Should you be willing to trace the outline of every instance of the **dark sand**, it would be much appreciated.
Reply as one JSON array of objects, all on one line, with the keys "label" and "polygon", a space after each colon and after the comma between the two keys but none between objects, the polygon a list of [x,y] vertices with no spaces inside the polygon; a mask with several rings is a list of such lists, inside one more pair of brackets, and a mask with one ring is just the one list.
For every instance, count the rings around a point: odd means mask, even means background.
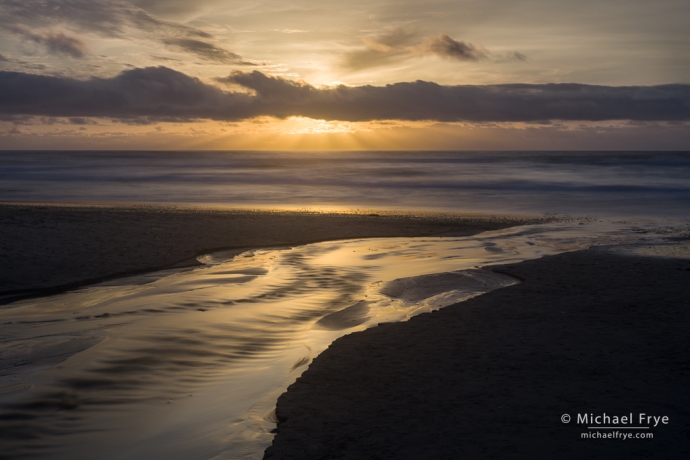
[{"label": "dark sand", "polygon": [[[690,333],[690,264],[687,260],[618,256],[600,249],[561,255],[502,268],[505,272],[524,278],[524,282],[406,322],[381,326],[337,340],[278,401],[279,432],[266,457],[283,459],[378,458],[436,459],[441,458],[690,458]],[[297,213],[269,213],[153,207],[75,207],[0,205],[0,288],[5,302],[19,297],[52,293],[98,280],[172,266],[195,264],[195,256],[215,250],[290,245],[333,239],[384,236],[464,235],[526,223],[502,218],[419,217]],[[654,440],[580,439],[581,427],[560,422],[562,413],[639,414],[668,415],[671,424],[653,429]]]},{"label": "dark sand", "polygon": [[0,204],[0,304],[28,296],[54,293],[115,277],[145,272],[180,265],[194,265],[199,255],[217,250],[235,249],[239,252],[250,248],[295,245],[327,240],[367,237],[396,236],[460,236],[532,222],[539,219],[523,220],[488,216],[482,217],[346,214],[325,214],[302,212],[269,212],[229,211],[158,206],[116,207],[84,206],[78,207]]},{"label": "dark sand", "polygon": [[[549,257],[499,268],[525,281],[432,313],[419,315],[404,323],[388,324],[337,339],[277,401],[278,433],[265,459],[614,459],[631,458],[690,459],[690,260],[615,255],[603,248]],[[580,433],[589,431],[575,422],[561,423],[562,414],[595,413],[622,416],[632,412],[636,421],[639,413],[669,417],[669,424],[650,429],[655,439],[580,439]]]}]

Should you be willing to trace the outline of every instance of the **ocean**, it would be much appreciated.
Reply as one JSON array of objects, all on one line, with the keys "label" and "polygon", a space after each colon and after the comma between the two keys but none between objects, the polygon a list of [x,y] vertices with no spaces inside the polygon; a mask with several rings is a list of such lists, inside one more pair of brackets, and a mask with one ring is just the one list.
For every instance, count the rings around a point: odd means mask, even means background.
[{"label": "ocean", "polygon": [[506,212],[676,216],[687,213],[690,208],[690,152],[610,152],[442,151],[311,151],[305,152],[272,151],[0,151],[0,202],[106,203],[139,203],[214,206],[230,208],[324,210],[392,210],[444,212]]}]

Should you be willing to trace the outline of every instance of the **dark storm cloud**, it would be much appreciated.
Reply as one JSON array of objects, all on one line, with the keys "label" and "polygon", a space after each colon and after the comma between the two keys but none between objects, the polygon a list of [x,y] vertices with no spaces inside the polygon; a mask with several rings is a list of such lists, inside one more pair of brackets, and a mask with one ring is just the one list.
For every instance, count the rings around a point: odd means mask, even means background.
[{"label": "dark storm cloud", "polygon": [[486,58],[488,54],[472,44],[454,40],[446,34],[440,34],[440,35],[426,38],[418,49],[423,54],[429,54],[436,55],[441,57],[466,61],[474,61]]},{"label": "dark storm cloud", "polygon": [[78,38],[66,35],[65,33],[58,31],[50,31],[42,33],[35,32],[25,26],[15,24],[7,27],[9,30],[19,35],[25,39],[44,46],[51,52],[66,55],[77,58],[83,57],[88,49],[87,44]]},{"label": "dark storm cloud", "polygon": [[302,116],[318,119],[353,121],[386,120],[420,120],[490,122],[529,122],[549,120],[571,120],[594,121],[606,120],[679,121],[690,120],[690,85],[667,85],[640,87],[615,87],[574,84],[517,84],[474,86],[445,86],[423,81],[399,83],[378,87],[373,86],[317,88],[308,84],[265,75],[257,71],[247,73],[235,72],[221,82],[240,86],[251,92],[226,92],[181,73],[164,67],[151,67],[126,71],[110,79],[94,78],[85,81],[12,72],[0,72],[0,116],[103,117],[133,121],[212,119],[219,120],[238,120],[261,116],[289,117]]},{"label": "dark storm cloud", "polygon": [[195,55],[201,59],[218,63],[229,64],[252,65],[256,65],[243,59],[240,55],[227,51],[212,44],[198,40],[186,38],[177,38],[173,39],[164,39],[163,43],[167,46],[173,49],[190,53]]}]

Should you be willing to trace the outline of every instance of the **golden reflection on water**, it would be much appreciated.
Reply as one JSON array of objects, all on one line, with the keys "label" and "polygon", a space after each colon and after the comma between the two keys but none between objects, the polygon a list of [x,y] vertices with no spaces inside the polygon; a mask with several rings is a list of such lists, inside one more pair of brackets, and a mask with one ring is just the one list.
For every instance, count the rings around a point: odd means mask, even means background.
[{"label": "golden reflection on water", "polygon": [[34,454],[40,458],[168,458],[172,459],[259,458],[272,439],[274,401],[319,353],[340,336],[385,322],[398,321],[517,282],[512,278],[477,267],[514,262],[594,245],[634,242],[641,236],[627,223],[576,222],[512,228],[464,238],[385,238],[326,242],[292,248],[249,251],[235,257],[218,253],[199,258],[207,266],[126,279],[57,296],[18,302],[0,312],[4,335],[0,341],[0,436],[9,456],[18,458]]}]

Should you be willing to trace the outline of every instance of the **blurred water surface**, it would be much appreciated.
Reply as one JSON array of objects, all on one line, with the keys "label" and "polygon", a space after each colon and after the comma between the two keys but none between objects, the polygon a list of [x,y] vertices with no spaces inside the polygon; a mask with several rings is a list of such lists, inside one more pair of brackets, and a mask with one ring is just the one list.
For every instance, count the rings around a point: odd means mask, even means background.
[{"label": "blurred water surface", "polygon": [[678,214],[690,208],[690,152],[404,152],[399,151],[315,152],[265,151],[165,151],[148,152],[90,151],[48,151],[34,152],[0,151],[0,201],[25,202],[69,202],[190,204],[235,207],[294,209],[319,209],[348,208],[397,210],[592,213],[642,215]]}]

